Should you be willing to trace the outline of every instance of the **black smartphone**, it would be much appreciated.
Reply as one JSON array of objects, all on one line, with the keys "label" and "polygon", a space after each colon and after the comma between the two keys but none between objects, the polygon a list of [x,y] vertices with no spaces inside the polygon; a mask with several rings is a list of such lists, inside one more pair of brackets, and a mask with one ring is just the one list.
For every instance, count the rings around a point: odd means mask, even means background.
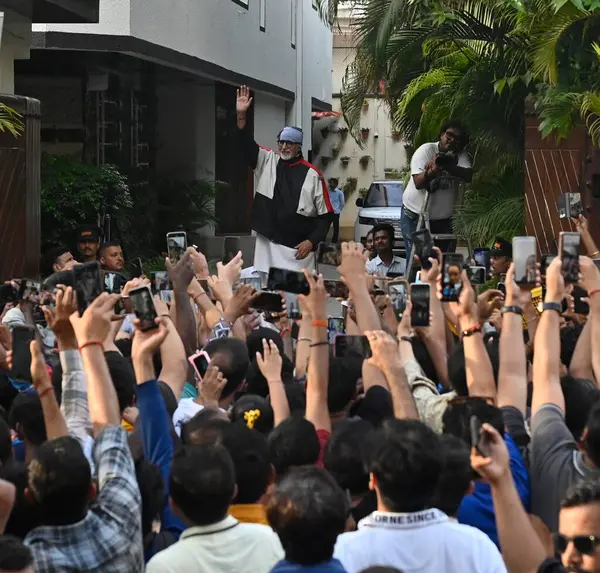
[{"label": "black smartphone", "polygon": [[473,415],[470,419],[471,447],[476,449],[481,456],[488,457],[491,455],[491,449],[486,432],[481,432],[482,425],[477,416]]},{"label": "black smartphone", "polygon": [[365,359],[370,358],[372,355],[369,342],[366,336],[338,334],[334,340],[334,356],[338,358],[343,358],[349,355],[359,356]]},{"label": "black smartphone", "polygon": [[15,302],[18,300],[18,291],[13,285],[9,283],[4,284],[0,285],[0,303]]},{"label": "black smartphone", "polygon": [[316,268],[318,273],[319,265],[325,265],[338,266],[341,262],[341,248],[339,244],[335,243],[327,243],[323,242],[318,245],[316,253]]},{"label": "black smartphone", "polygon": [[274,291],[279,290],[281,291],[307,295],[310,291],[310,287],[306,278],[302,272],[294,271],[274,267],[270,267],[267,284],[267,290]]},{"label": "black smartphone", "polygon": [[280,294],[276,292],[261,291],[255,299],[250,304],[251,308],[261,312],[274,312],[281,313],[282,311],[283,300]]},{"label": "black smartphone", "polygon": [[11,375],[14,379],[28,382],[32,382],[31,371],[31,358],[30,344],[35,336],[35,331],[34,327],[22,325],[18,325],[13,328],[12,335],[12,366]]},{"label": "black smartphone", "polygon": [[430,324],[430,284],[412,283],[410,291],[410,299],[412,304],[411,317],[411,327],[428,327]]},{"label": "black smartphone", "polygon": [[430,257],[436,258],[436,254],[434,250],[434,242],[430,232],[428,229],[423,229],[416,232],[412,235],[412,239],[414,247],[414,254],[419,258],[422,268],[427,269],[431,269],[431,264],[429,261]]},{"label": "black smartphone", "polygon": [[187,236],[186,232],[178,231],[180,232],[171,232],[166,234],[167,242],[168,257],[174,266],[184,255],[187,249]]},{"label": "black smartphone", "polygon": [[135,316],[140,320],[140,330],[143,332],[158,328],[158,326],[155,321],[158,316],[155,307],[151,292],[149,287],[145,285],[134,289],[129,292],[129,296]]},{"label": "black smartphone", "polygon": [[223,241],[222,260],[222,264],[228,264],[237,254],[241,250],[240,245],[240,241],[239,237],[225,237]]},{"label": "black smartphone", "polygon": [[581,197],[581,193],[566,193],[559,195],[557,202],[557,210],[558,208],[559,219],[577,218],[584,213]]},{"label": "black smartphone", "polygon": [[491,254],[489,248],[475,248],[473,251],[473,258],[477,266],[483,266],[486,270],[486,280],[490,273],[491,261]]},{"label": "black smartphone", "polygon": [[550,254],[545,254],[541,256],[540,268],[540,272],[542,276],[545,276],[547,269],[555,258],[556,258],[556,255]]},{"label": "black smartphone", "polygon": [[527,236],[519,236],[512,239],[513,254],[514,272],[515,282],[519,285],[524,285],[535,286],[537,282],[537,246],[535,237]]},{"label": "black smartphone", "polygon": [[481,266],[470,266],[467,270],[470,282],[473,284],[481,285],[486,283],[486,271],[485,267]]},{"label": "black smartphone", "polygon": [[398,281],[388,283],[388,293],[390,297],[390,301],[394,310],[396,317],[400,320],[406,308],[406,304],[408,299],[408,283],[405,281]]},{"label": "black smartphone", "polygon": [[104,290],[104,286],[102,281],[100,267],[98,262],[91,262],[73,267],[74,284],[77,300],[79,314],[82,315],[87,308]]},{"label": "black smartphone", "polygon": [[18,300],[28,301],[36,304],[39,303],[41,295],[42,287],[41,283],[37,281],[29,279],[22,279],[19,286]]},{"label": "black smartphone", "polygon": [[442,302],[453,302],[458,301],[459,296],[462,289],[462,273],[464,261],[463,255],[454,253],[447,253],[443,255],[442,266]]},{"label": "black smartphone", "polygon": [[586,291],[582,288],[578,286],[574,286],[573,290],[571,294],[574,300],[574,311],[576,314],[587,315],[589,314],[590,310],[589,304],[582,299],[588,296]]},{"label": "black smartphone", "polygon": [[331,298],[342,299],[347,299],[349,296],[349,290],[346,284],[339,280],[324,280],[325,289]]},{"label": "black smartphone", "polygon": [[506,287],[504,282],[498,282],[497,286],[497,290],[501,292],[502,294],[502,295],[506,296]]},{"label": "black smartphone", "polygon": [[576,284],[579,280],[579,248],[581,236],[578,232],[561,232],[559,236],[559,255],[562,261],[562,272],[565,283]]},{"label": "black smartphone", "polygon": [[341,317],[329,317],[328,322],[328,337],[330,344],[334,343],[335,337],[345,333],[345,320],[343,316]]}]

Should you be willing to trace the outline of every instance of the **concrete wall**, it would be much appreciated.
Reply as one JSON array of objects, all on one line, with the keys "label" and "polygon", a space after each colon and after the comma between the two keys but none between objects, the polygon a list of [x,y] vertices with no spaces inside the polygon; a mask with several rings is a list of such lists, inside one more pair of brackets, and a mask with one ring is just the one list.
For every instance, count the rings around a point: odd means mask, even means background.
[{"label": "concrete wall", "polygon": [[29,56],[29,49],[31,42],[31,22],[23,16],[7,9],[6,11],[0,13],[2,26],[0,30],[0,93],[11,94],[15,94],[14,61],[17,59],[27,59]]},{"label": "concrete wall", "polygon": [[272,149],[277,149],[277,136],[286,124],[286,102],[282,99],[262,93],[257,93],[254,102],[254,132],[255,140],[262,146]]}]

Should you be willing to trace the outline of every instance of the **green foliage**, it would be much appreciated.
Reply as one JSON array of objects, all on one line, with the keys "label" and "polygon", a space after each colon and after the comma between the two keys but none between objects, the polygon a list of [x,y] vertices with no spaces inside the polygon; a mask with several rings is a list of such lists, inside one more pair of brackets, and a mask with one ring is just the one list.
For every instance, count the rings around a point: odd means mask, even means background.
[{"label": "green foliage", "polygon": [[133,205],[126,178],[112,165],[97,166],[77,162],[67,157],[43,154],[41,165],[41,226],[43,243],[71,245],[74,240],[75,230],[80,224],[97,222],[99,214],[107,203],[112,203],[116,210],[121,224],[125,222]]},{"label": "green foliage", "polygon": [[12,108],[0,102],[0,132],[8,131],[15,137],[20,136],[24,130],[24,123],[21,121],[22,115]]},{"label": "green foliage", "polygon": [[346,202],[356,190],[357,188],[358,179],[354,177],[348,177],[346,181],[342,188],[344,195]]}]

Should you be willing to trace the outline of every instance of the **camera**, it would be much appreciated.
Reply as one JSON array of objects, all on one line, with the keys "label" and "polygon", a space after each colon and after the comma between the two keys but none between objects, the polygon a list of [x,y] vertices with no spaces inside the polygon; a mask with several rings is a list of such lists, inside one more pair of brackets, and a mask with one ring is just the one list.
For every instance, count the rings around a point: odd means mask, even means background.
[{"label": "camera", "polygon": [[437,167],[444,170],[455,166],[458,164],[458,156],[451,152],[442,152],[436,157],[435,162]]}]

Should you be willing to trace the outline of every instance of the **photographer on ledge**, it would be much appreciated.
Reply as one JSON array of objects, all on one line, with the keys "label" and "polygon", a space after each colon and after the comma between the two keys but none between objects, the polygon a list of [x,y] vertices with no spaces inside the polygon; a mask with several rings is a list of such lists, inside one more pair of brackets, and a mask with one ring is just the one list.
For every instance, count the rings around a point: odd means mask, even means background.
[{"label": "photographer on ledge", "polygon": [[472,178],[472,165],[470,157],[464,150],[469,142],[468,132],[460,122],[449,120],[442,125],[438,142],[424,143],[414,153],[411,160],[411,177],[403,196],[403,207],[401,221],[401,229],[408,259],[412,243],[412,236],[417,230],[417,226],[427,190],[430,194],[428,209],[430,222],[430,230],[432,234],[452,234],[451,219],[459,187],[461,181],[470,182]]}]

